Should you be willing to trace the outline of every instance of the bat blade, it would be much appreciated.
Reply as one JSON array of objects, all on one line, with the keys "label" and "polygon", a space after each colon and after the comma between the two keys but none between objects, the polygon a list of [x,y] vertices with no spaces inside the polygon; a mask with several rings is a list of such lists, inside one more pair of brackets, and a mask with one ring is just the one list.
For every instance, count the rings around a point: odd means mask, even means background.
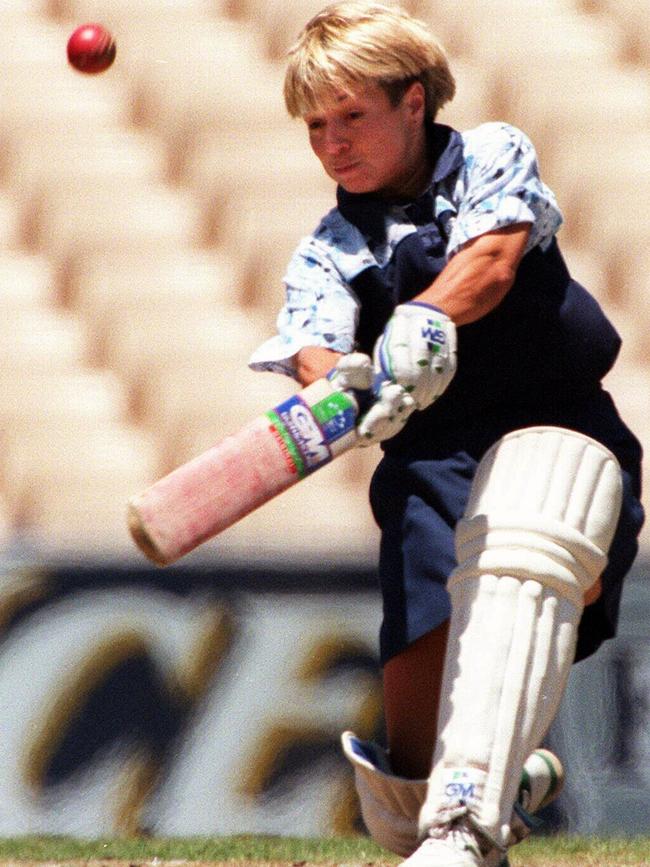
[{"label": "bat blade", "polygon": [[321,379],[272,409],[254,419],[238,432],[219,441],[210,449],[174,470],[131,499],[128,504],[128,524],[133,540],[148,558],[159,565],[171,564],[353,446],[357,439],[355,425],[358,408],[354,395],[333,389],[328,379]]}]

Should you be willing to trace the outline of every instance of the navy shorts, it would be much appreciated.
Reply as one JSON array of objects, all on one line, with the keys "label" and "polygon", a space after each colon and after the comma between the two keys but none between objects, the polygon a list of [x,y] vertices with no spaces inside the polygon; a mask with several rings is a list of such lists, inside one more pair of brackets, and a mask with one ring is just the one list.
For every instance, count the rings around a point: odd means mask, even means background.
[{"label": "navy shorts", "polygon": [[586,608],[580,623],[576,661],[593,653],[603,641],[615,635],[623,581],[638,551],[638,536],[644,517],[640,499],[641,446],[621,420],[609,395],[602,390],[587,396],[543,407],[522,406],[503,408],[491,418],[485,415],[452,428],[439,428],[429,436],[420,436],[417,447],[411,447],[408,454],[387,451],[374,473],[370,487],[371,507],[381,531],[379,573],[383,599],[383,618],[380,636],[380,655],[382,664],[449,618],[451,610],[445,581],[456,564],[453,529],[464,512],[476,466],[487,449],[508,432],[535,425],[559,426],[587,434],[609,448],[619,460],[623,473],[624,495],[620,519],[610,551],[608,565],[601,578],[603,590],[599,600]]}]

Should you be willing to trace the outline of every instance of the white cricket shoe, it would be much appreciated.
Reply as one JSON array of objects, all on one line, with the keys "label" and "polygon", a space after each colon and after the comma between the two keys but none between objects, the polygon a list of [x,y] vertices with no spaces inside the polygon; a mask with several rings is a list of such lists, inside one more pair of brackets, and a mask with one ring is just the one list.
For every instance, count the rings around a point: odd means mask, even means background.
[{"label": "white cricket shoe", "polygon": [[505,849],[495,849],[496,844],[475,822],[467,807],[465,805],[443,811],[439,817],[439,824],[429,830],[429,835],[412,855],[402,863],[399,867],[487,867],[486,856],[496,851],[499,856],[498,864],[505,854]]},{"label": "white cricket shoe", "polygon": [[463,805],[445,811],[440,817],[440,823],[429,831],[429,835],[414,853],[398,867],[508,867],[507,849],[520,842],[530,834],[535,821],[532,814],[550,803],[558,797],[564,785],[564,770],[561,762],[552,752],[538,748],[526,761],[519,791],[518,800],[512,815],[510,833],[506,847],[501,846],[477,823],[467,807]]}]

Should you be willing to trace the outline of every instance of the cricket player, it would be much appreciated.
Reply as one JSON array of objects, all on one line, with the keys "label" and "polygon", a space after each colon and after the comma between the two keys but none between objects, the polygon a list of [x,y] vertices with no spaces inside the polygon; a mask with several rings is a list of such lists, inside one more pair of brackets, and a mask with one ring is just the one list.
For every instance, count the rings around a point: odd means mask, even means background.
[{"label": "cricket player", "polygon": [[634,559],[643,515],[640,503],[640,446],[600,384],[619,354],[620,337],[588,291],[571,278],[555,237],[563,219],[552,191],[540,180],[534,147],[523,132],[505,123],[485,123],[462,133],[436,122],[437,112],[454,96],[455,84],[445,53],[425,25],[397,8],[354,0],[327,7],[306,25],[288,56],[284,95],[289,113],[305,122],[312,150],[338,186],[336,205],[298,246],[286,273],[286,300],[278,319],[278,333],[252,355],[252,368],[284,372],[305,385],[327,374],[343,388],[369,389],[372,398],[358,425],[361,444],[381,442],[384,453],[370,484],[371,506],[382,533],[379,566],[384,609],[380,640],[387,737],[386,749],[344,733],[343,747],[354,768],[362,812],[370,833],[414,867],[485,867],[507,863],[507,849],[527,832],[524,806],[534,809],[554,795],[555,758],[538,750],[558,709],[572,662],[586,657],[615,634],[622,583]]}]

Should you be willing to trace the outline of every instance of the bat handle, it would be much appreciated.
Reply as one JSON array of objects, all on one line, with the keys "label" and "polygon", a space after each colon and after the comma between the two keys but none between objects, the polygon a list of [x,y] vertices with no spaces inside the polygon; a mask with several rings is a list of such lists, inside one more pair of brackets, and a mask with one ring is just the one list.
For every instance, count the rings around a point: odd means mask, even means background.
[{"label": "bat handle", "polygon": [[373,388],[365,389],[345,389],[346,393],[353,399],[356,404],[357,410],[357,418],[365,414],[376,399],[376,395],[373,384]]}]

